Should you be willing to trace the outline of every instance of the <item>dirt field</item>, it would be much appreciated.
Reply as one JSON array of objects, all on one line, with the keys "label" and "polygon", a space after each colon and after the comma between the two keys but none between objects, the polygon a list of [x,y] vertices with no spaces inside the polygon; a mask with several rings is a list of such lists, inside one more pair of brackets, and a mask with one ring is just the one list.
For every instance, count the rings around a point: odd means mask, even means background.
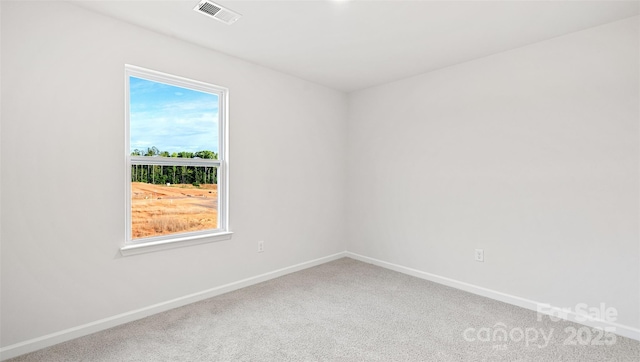
[{"label": "dirt field", "polygon": [[203,185],[196,187],[189,185],[173,185],[169,186],[132,182],[131,186],[132,204],[132,238],[139,238],[170,234],[179,232],[194,231],[206,229],[212,229],[217,227],[217,216],[218,198],[217,185]]}]

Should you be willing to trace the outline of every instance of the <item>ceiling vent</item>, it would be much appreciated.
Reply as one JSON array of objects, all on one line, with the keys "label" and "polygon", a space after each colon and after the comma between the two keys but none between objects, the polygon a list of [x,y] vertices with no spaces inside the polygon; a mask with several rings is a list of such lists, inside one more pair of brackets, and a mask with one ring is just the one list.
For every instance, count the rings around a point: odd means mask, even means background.
[{"label": "ceiling vent", "polygon": [[211,17],[228,25],[230,25],[237,21],[241,16],[241,14],[237,13],[222,6],[218,4],[212,2],[208,0],[203,0],[198,3],[194,9],[196,11]]}]

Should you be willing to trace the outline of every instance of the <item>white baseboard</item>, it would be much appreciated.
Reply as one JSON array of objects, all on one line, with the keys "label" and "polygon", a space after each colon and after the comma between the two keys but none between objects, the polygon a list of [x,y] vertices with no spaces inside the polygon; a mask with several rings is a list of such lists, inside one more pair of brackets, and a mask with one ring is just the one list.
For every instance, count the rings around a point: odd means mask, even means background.
[{"label": "white baseboard", "polygon": [[[458,289],[531,310],[538,312],[538,307],[546,304],[485,288],[471,284],[410,268],[347,251],[346,256],[357,260],[375,265],[409,275]],[[603,320],[590,318],[589,316],[578,314],[573,311],[562,311],[559,307],[549,306],[544,309],[551,312],[540,311],[542,313],[591,327],[600,328],[612,328],[613,333],[625,337],[640,341],[640,329]]]},{"label": "white baseboard", "polygon": [[100,320],[15,344],[0,348],[0,361],[15,357],[60,343],[84,336],[152,315],[213,297],[272,279],[298,271],[322,264],[347,256],[345,251],[335,254],[287,267],[213,288],[174,299]]},{"label": "white baseboard", "polygon": [[[455,288],[503,302],[536,311],[541,303],[444,277],[346,251],[280,269],[178,298],[82,325],[33,339],[0,348],[0,360],[4,360],[97,332],[152,315],[256,284],[288,274],[345,257],[376,265],[388,269]],[[583,320],[584,316],[571,312],[566,312],[564,319],[591,327],[603,328],[608,327],[615,328],[615,334],[640,341],[640,329],[628,326],[601,320]]]}]

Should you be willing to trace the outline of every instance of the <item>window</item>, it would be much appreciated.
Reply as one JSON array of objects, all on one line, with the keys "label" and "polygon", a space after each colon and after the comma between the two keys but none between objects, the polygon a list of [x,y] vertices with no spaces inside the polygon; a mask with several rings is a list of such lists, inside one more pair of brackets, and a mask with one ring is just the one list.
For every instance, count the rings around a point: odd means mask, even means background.
[{"label": "window", "polygon": [[125,255],[230,238],[228,227],[228,210],[227,111],[228,89],[213,85],[128,65],[125,68],[126,81],[126,132],[125,143],[126,165],[126,242],[121,251]]}]

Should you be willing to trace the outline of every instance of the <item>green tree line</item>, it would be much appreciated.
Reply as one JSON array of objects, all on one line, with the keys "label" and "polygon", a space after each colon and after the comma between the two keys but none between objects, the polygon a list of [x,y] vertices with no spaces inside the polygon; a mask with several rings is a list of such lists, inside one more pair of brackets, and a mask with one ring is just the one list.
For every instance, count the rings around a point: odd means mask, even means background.
[{"label": "green tree line", "polygon": [[[131,182],[143,182],[153,184],[192,184],[196,186],[203,184],[217,184],[217,167],[199,166],[173,166],[151,165],[131,165]],[[165,151],[161,151],[154,146],[145,150],[134,149],[131,153],[132,156],[151,156],[185,158],[218,159],[217,153],[207,150],[195,152],[178,152],[170,153]]]}]

